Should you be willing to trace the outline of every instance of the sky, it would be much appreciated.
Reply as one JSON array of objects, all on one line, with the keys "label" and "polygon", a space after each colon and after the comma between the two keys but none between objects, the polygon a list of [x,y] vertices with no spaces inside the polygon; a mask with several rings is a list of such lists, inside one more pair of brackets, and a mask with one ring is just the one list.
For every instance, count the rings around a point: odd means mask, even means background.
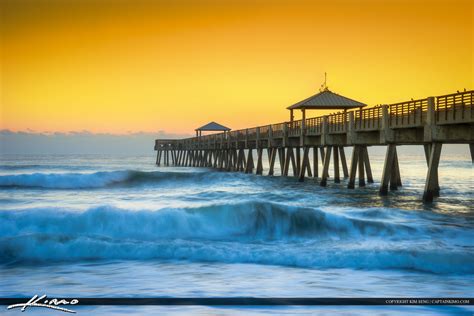
[{"label": "sky", "polygon": [[[317,92],[327,71],[330,90],[371,105],[394,102],[450,93],[466,88],[473,89],[473,1],[312,1],[256,0],[227,1],[75,0],[1,0],[1,34],[0,129],[16,132],[59,133],[123,134],[146,133],[192,134],[194,129],[210,121],[216,121],[233,129],[262,125],[288,120],[286,107]],[[314,116],[322,113],[308,113]]]}]

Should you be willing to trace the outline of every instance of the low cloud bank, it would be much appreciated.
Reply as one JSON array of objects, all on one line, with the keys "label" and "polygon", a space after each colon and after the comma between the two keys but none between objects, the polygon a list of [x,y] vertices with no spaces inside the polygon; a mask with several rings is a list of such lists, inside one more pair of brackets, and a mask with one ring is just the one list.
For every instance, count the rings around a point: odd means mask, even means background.
[{"label": "low cloud bank", "polygon": [[52,133],[40,133],[31,131],[23,132],[16,132],[8,130],[2,130],[0,133],[0,152],[3,154],[145,154],[153,152],[154,140],[157,138],[179,138],[190,137],[190,135],[176,134],[167,133],[163,131],[159,131],[155,133],[139,132],[120,135],[103,133],[92,133],[88,131],[62,133],[58,132]]}]

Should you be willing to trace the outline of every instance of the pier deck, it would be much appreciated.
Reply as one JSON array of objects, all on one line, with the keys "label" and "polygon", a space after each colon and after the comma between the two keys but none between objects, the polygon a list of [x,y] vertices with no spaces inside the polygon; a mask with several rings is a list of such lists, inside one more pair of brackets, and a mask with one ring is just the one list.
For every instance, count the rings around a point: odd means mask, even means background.
[{"label": "pier deck", "polygon": [[[267,149],[269,164],[268,174],[273,176],[273,170],[278,157],[283,176],[288,176],[290,169],[293,175],[304,181],[305,176],[319,178],[318,156],[321,157],[322,167],[320,185],[325,186],[329,177],[329,166],[332,153],[335,182],[340,182],[340,166],[345,178],[349,178],[348,188],[353,190],[358,170],[358,186],[365,186],[365,176],[368,183],[373,182],[367,146],[388,146],[380,187],[380,194],[387,195],[388,189],[395,190],[401,185],[401,180],[397,152],[397,145],[424,145],[428,168],[423,199],[428,202],[439,195],[438,167],[442,145],[448,143],[469,144],[471,155],[474,162],[474,91],[465,91],[452,94],[349,111],[344,111],[328,115],[214,134],[183,139],[157,139],[155,143],[157,154],[157,166],[164,165],[207,167],[223,170],[263,174],[262,159],[264,153],[263,149]],[[349,168],[346,162],[344,150],[348,146],[354,147]],[[309,161],[309,150],[313,149],[313,162]],[[253,150],[257,150],[257,162],[253,158]]]}]

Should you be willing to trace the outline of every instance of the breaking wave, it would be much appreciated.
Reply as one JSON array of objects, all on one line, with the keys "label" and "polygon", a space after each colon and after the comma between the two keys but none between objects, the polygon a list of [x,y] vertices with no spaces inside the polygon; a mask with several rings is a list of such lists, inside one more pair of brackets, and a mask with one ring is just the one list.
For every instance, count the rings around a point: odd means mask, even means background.
[{"label": "breaking wave", "polygon": [[472,232],[451,227],[450,235],[460,247],[448,247],[418,241],[430,239],[446,232],[427,231],[419,227],[377,220],[360,219],[342,215],[328,213],[317,209],[294,207],[280,204],[259,202],[244,202],[244,203],[204,206],[195,208],[131,211],[107,206],[81,211],[41,208],[0,212],[0,262],[57,261],[68,261],[96,259],[158,259],[249,263],[326,268],[386,269],[410,269],[438,273],[474,273],[474,250],[469,241],[473,236]]},{"label": "breaking wave", "polygon": [[98,188],[123,185],[135,185],[143,183],[148,183],[165,182],[171,183],[175,181],[186,180],[199,181],[223,176],[219,173],[189,172],[160,172],[158,171],[152,172],[121,170],[119,171],[104,171],[92,173],[37,173],[27,174],[5,175],[0,176],[0,187],[7,188],[17,187],[24,188],[70,189],[79,189]]}]

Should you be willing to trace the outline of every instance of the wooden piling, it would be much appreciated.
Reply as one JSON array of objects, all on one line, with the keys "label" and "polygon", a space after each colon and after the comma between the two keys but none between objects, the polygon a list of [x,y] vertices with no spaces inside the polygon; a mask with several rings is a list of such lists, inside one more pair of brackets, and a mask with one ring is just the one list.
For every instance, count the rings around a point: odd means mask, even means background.
[{"label": "wooden piling", "polygon": [[390,180],[392,176],[396,149],[396,145],[394,144],[389,144],[387,147],[386,157],[385,158],[383,170],[381,183],[379,191],[380,195],[387,195],[388,193],[388,187]]},{"label": "wooden piling", "polygon": [[257,161],[256,174],[258,175],[262,175],[263,171],[263,161],[262,163],[263,150],[262,148],[258,148],[257,151]]},{"label": "wooden piling", "polygon": [[273,176],[274,174],[274,168],[276,156],[277,150],[277,148],[270,148],[269,166],[269,170],[268,174],[269,176]]},{"label": "wooden piling", "polygon": [[283,172],[283,176],[288,176],[290,163],[291,157],[290,152],[291,148],[288,148],[285,157]]},{"label": "wooden piling", "polygon": [[320,151],[321,159],[322,164],[324,165],[325,157],[325,149],[324,147],[320,147]]},{"label": "wooden piling", "polygon": [[279,147],[278,150],[279,157],[279,161],[280,167],[281,175],[284,175],[285,166],[286,160],[285,153],[285,149],[281,147]]},{"label": "wooden piling", "polygon": [[392,190],[396,190],[399,188],[398,187],[402,186],[398,158],[397,149],[395,146],[394,151],[393,166],[392,173],[390,179],[390,189]]},{"label": "wooden piling", "polygon": [[252,173],[253,171],[254,166],[253,159],[253,152],[252,154],[253,149],[251,148],[249,149],[248,150],[248,156],[246,162],[246,168],[245,173]]},{"label": "wooden piling", "polygon": [[339,164],[339,156],[338,147],[336,146],[333,147],[333,151],[334,157],[333,156],[334,172],[334,182],[336,183],[340,183]]},{"label": "wooden piling", "polygon": [[[374,183],[371,167],[369,158],[367,146],[365,146],[363,147],[364,155],[364,164],[367,176],[367,182],[370,183]],[[397,166],[398,164],[398,159],[397,161]]]},{"label": "wooden piling", "polygon": [[156,163],[157,166],[160,166],[161,154],[161,150],[157,150],[157,154]]},{"label": "wooden piling", "polygon": [[331,155],[331,146],[327,146],[326,153],[325,151],[324,158],[324,166],[322,172],[322,177],[320,182],[320,186],[326,186],[327,184],[327,180],[329,176],[329,167]]},{"label": "wooden piling", "polygon": [[423,199],[425,202],[429,202],[433,201],[433,197],[437,195],[437,190],[440,190],[436,187],[436,183],[438,176],[438,168],[442,146],[442,143],[434,143],[431,145],[429,165],[426,179],[424,192]]},{"label": "wooden piling", "polygon": [[472,162],[474,165],[474,143],[470,143],[469,146],[471,157]]},{"label": "wooden piling", "polygon": [[306,169],[307,175],[308,177],[312,177],[313,176],[312,173],[311,165],[309,157],[310,147],[307,147],[307,158]]},{"label": "wooden piling", "polygon": [[345,155],[344,147],[342,146],[339,147],[340,158],[342,166],[344,178],[348,178],[349,176],[348,170],[347,163]]},{"label": "wooden piling", "polygon": [[359,153],[360,147],[356,145],[357,146],[354,146],[352,154],[350,170],[348,186],[349,189],[354,189],[355,187],[355,179],[357,170],[357,166],[359,158]]},{"label": "wooden piling", "polygon": [[292,170],[293,172],[293,176],[296,177],[298,176],[298,170],[295,158],[295,155],[292,147],[289,147],[288,149],[288,153],[291,159]]},{"label": "wooden piling", "polygon": [[[299,172],[299,181],[302,182],[304,181],[305,174],[308,169],[309,161],[309,147],[304,147],[302,160]],[[309,168],[309,172],[311,172],[310,170]]]},{"label": "wooden piling", "polygon": [[294,175],[297,176],[300,174],[301,166],[301,158],[300,147],[296,147],[295,149],[296,157],[296,171],[295,169]]},{"label": "wooden piling", "polygon": [[318,149],[317,147],[313,147],[313,177],[316,178],[319,176],[318,173],[319,169],[318,164]]},{"label": "wooden piling", "polygon": [[358,163],[359,187],[364,187],[366,183],[365,182],[365,176],[364,172],[365,162],[365,153],[364,155],[365,148],[364,146],[360,146],[359,153]]}]

